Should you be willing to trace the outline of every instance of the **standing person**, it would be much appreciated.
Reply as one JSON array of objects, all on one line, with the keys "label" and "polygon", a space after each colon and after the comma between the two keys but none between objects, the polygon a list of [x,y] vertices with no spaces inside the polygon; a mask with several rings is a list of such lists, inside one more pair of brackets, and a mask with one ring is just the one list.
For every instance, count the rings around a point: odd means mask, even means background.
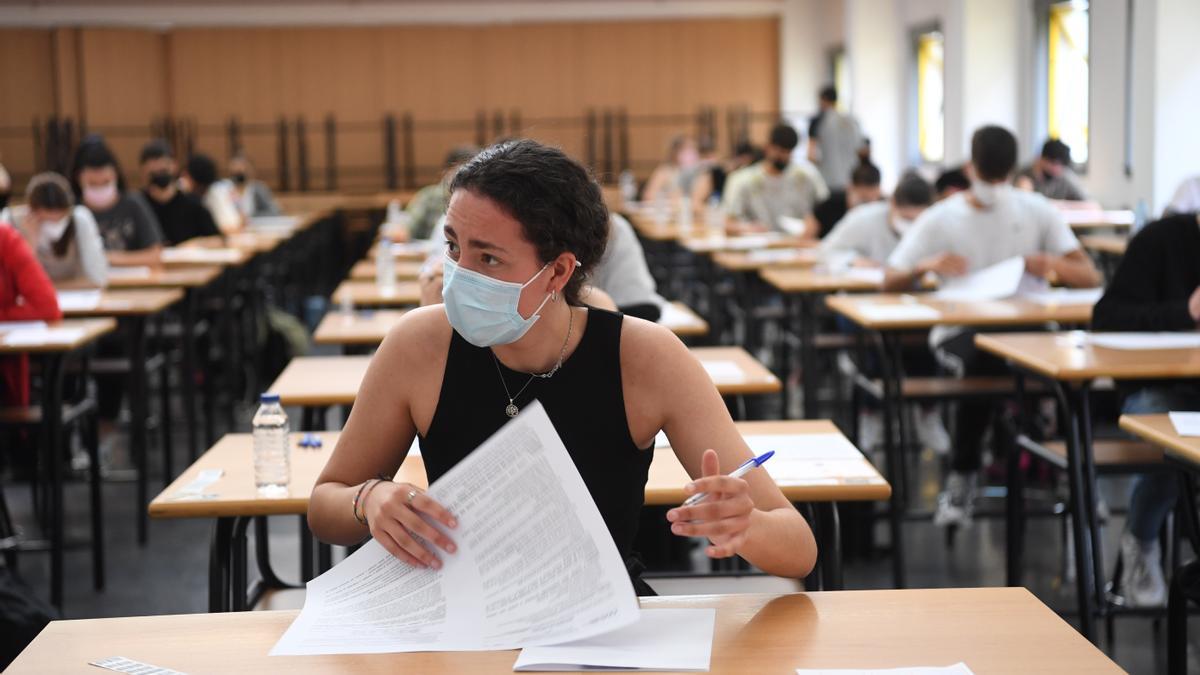
[{"label": "standing person", "polygon": [[1049,199],[1072,201],[1086,201],[1087,197],[1079,182],[1078,178],[1072,169],[1071,154],[1069,146],[1057,139],[1049,139],[1044,143],[1039,157],[1029,166],[1021,170],[1018,174],[1015,183],[1018,188],[1039,193]]},{"label": "standing person", "polygon": [[816,544],[809,526],[763,470],[737,479],[724,474],[752,456],[704,368],[669,330],[649,322],[583,306],[580,296],[586,278],[605,251],[610,219],[598,186],[583,167],[559,151],[526,139],[487,148],[455,173],[446,220],[445,303],[410,311],[396,325],[373,358],[345,428],[311,495],[308,517],[313,533],[324,541],[347,545],[372,537],[397,558],[415,567],[441,569],[443,556],[455,555],[455,516],[414,485],[375,480],[400,465],[416,437],[430,482],[436,481],[533,400],[542,402],[642,595],[653,592],[639,577],[634,545],[655,438],[661,429],[693,481],[688,490],[718,496],[697,506],[673,509],[666,515],[676,536],[709,537],[705,552],[711,559],[739,555],[767,573],[793,578],[805,577],[815,562]]},{"label": "standing person", "polygon": [[72,183],[77,197],[94,215],[106,250],[109,263],[113,265],[144,266],[158,267],[161,263],[162,234],[158,223],[151,209],[140,192],[126,190],[123,176],[114,155],[104,142],[97,137],[91,137],[83,142],[76,152],[72,173]]},{"label": "standing person", "polygon": [[853,170],[860,162],[860,151],[864,143],[864,138],[858,121],[850,115],[839,111],[836,106],[838,95],[836,88],[830,85],[821,89],[818,98],[819,113],[810,126],[808,157],[818,168],[829,190],[833,191],[845,189]]},{"label": "standing person", "polygon": [[819,226],[813,212],[817,204],[828,198],[829,191],[818,173],[805,166],[793,163],[792,154],[799,142],[798,133],[789,124],[779,123],[771,130],[763,160],[736,172],[727,179],[723,205],[730,221],[730,229],[735,232],[774,230],[783,231],[782,218],[787,217],[804,220],[805,226],[801,236],[811,239],[818,237]]},{"label": "standing person", "polygon": [[176,161],[167,143],[160,139],[151,141],[143,147],[140,157],[140,167],[144,183],[143,192],[162,228],[166,243],[176,245],[197,237],[218,236],[220,232],[211,214],[197,198],[180,190]]},{"label": "standing person", "polygon": [[68,181],[57,173],[48,172],[33,176],[26,189],[26,205],[13,208],[10,212],[12,224],[34,252],[39,262],[51,280],[60,285],[73,286],[103,287],[107,280],[108,264],[96,221],[89,209],[75,204],[74,195]]},{"label": "standing person", "polygon": [[[1017,160],[1017,143],[1012,133],[998,126],[984,126],[973,134],[971,145],[972,188],[937,203],[922,214],[888,259],[884,287],[885,291],[907,291],[928,272],[951,278],[973,272],[1017,256],[1024,257],[1026,273],[1070,287],[1095,287],[1102,281],[1099,274],[1061,214],[1043,196],[1013,189],[1010,182]],[[969,524],[973,513],[977,475],[981,465],[983,436],[993,420],[994,402],[966,400],[959,401],[950,472],[933,518],[936,525]],[[938,361],[959,377],[1007,373],[1005,362],[974,347],[974,330],[959,326],[937,326],[929,335]]]},{"label": "standing person", "polygon": [[[29,247],[15,228],[0,226],[0,321],[55,321],[62,318],[54,287]],[[0,405],[22,407],[30,405],[28,357],[22,354],[17,356],[0,356]]]},{"label": "standing person", "polygon": [[280,215],[282,211],[268,185],[264,182],[256,179],[253,165],[244,153],[238,152],[228,160],[228,178],[220,182],[225,183],[235,206],[244,219]]},{"label": "standing person", "polygon": [[[1098,331],[1169,331],[1194,332],[1200,329],[1200,232],[1200,215],[1185,212],[1148,224],[1133,237],[1104,294],[1093,310],[1092,328]],[[1120,544],[1123,566],[1121,590],[1128,604],[1135,607],[1162,606],[1168,593],[1163,576],[1158,541],[1162,526],[1180,493],[1177,473],[1165,466],[1162,471],[1140,474],[1132,481],[1126,525]],[[1118,385],[1123,414],[1144,414],[1200,410],[1200,380],[1174,380],[1120,381]]]}]

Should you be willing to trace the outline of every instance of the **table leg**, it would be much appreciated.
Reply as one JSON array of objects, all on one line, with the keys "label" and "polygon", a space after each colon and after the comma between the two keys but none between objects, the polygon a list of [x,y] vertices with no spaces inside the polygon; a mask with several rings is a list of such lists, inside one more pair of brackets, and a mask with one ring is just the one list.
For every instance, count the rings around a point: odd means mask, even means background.
[{"label": "table leg", "polygon": [[[1022,445],[1018,441],[1010,448],[1006,464],[1006,586],[1021,586],[1023,574],[1024,530],[1025,526],[1023,493],[1024,477],[1020,470],[1020,459],[1023,452]],[[1015,374],[1016,403],[1018,412],[1017,427],[1018,439],[1024,434],[1026,426],[1025,403],[1025,376],[1019,369]]]},{"label": "table leg", "polygon": [[903,521],[905,506],[904,492],[902,446],[896,439],[895,427],[899,417],[896,410],[902,403],[900,392],[900,378],[896,364],[892,363],[888,334],[880,332],[881,348],[879,352],[881,375],[883,385],[882,418],[884,430],[884,444],[887,461],[887,478],[892,488],[889,506],[889,521],[892,546],[894,584],[896,588],[904,588],[906,584],[903,550]]},{"label": "table leg", "polygon": [[1187,675],[1187,625],[1189,601],[1200,602],[1200,561],[1194,561],[1176,570],[1171,582],[1168,600],[1168,675]]},{"label": "table leg", "polygon": [[196,365],[195,324],[198,317],[197,307],[199,291],[195,289],[188,289],[183,305],[182,324],[182,344],[181,387],[187,431],[187,442],[189,461],[194,463],[200,454],[196,436],[197,428],[196,401],[194,383],[197,370]]},{"label": "table leg", "polygon": [[313,544],[313,537],[311,531],[307,525],[306,517],[301,516],[299,520],[300,529],[301,577],[301,584],[305,584],[314,577]]},{"label": "table leg", "polygon": [[235,519],[231,517],[224,517],[216,519],[210,544],[209,581],[209,613],[229,611],[231,594],[230,589],[230,583],[231,541]]},{"label": "table leg", "polygon": [[160,314],[157,321],[160,350],[162,361],[159,376],[160,390],[159,394],[160,402],[160,415],[159,419],[163,458],[163,488],[167,487],[175,476],[173,450],[171,412],[170,366],[171,356],[171,348],[166,344],[164,315]]},{"label": "table leg", "polygon": [[798,320],[801,366],[801,380],[803,396],[803,413],[805,419],[817,419],[819,415],[817,396],[819,379],[815,345],[816,325],[815,299],[813,294],[803,294],[799,300],[800,312]]},{"label": "table leg", "polygon": [[817,522],[817,528],[820,538],[818,545],[819,565],[821,569],[822,591],[837,591],[843,589],[840,521],[836,502],[820,502],[814,504],[814,512]]},{"label": "table leg", "polygon": [[798,322],[794,296],[783,293],[782,298],[784,305],[784,319],[782,323],[778,359],[777,374],[782,384],[781,401],[782,408],[781,419],[788,419],[792,398],[788,380],[792,371],[792,350],[788,334],[791,329]]},{"label": "table leg", "polygon": [[232,598],[231,611],[247,611],[248,572],[247,565],[247,543],[246,530],[252,518],[239,516],[235,520],[233,526],[230,547],[231,570],[230,571]]},{"label": "table leg", "polygon": [[131,317],[128,321],[130,340],[130,367],[129,382],[131,421],[130,432],[132,454],[137,473],[136,505],[137,513],[137,538],[139,544],[144,545],[148,539],[148,519],[147,508],[148,502],[147,430],[146,419],[148,412],[148,376],[146,368],[147,343],[145,325],[145,317]]},{"label": "table leg", "polygon": [[1061,383],[1056,383],[1056,390],[1063,413],[1063,419],[1067,421],[1067,457],[1072,519],[1072,533],[1075,552],[1077,599],[1081,625],[1081,633],[1089,640],[1094,642],[1096,638],[1093,590],[1092,542],[1089,521],[1094,504],[1089,505],[1085,486],[1086,472],[1083,466],[1083,455],[1090,450],[1083,447],[1084,432],[1081,428],[1082,422],[1077,404],[1078,392]]},{"label": "table leg", "polygon": [[62,385],[64,353],[52,353],[42,356],[43,381],[42,402],[42,428],[43,450],[46,454],[50,481],[50,498],[51,596],[51,603],[61,611],[63,606],[64,562],[64,516],[62,462],[62,428],[61,417],[63,393]]},{"label": "table leg", "polygon": [[1093,566],[1093,579],[1098,607],[1103,611],[1106,607],[1106,576],[1104,570],[1103,541],[1099,527],[1099,517],[1095,510],[1099,494],[1097,472],[1092,447],[1092,420],[1090,408],[1090,383],[1083,383],[1078,394],[1078,408],[1081,421],[1081,450],[1080,458],[1084,473],[1084,485],[1088,518],[1087,523],[1092,544],[1091,554]]}]

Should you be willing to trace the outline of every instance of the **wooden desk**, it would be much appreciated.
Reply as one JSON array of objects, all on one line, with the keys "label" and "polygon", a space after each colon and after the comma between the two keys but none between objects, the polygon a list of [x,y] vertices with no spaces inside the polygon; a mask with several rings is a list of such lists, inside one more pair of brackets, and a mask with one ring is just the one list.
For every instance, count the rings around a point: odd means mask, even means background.
[{"label": "wooden desk", "polygon": [[[752,675],[794,675],[796,668],[884,668],[964,662],[976,675],[1041,672],[1089,674],[1120,673],[1121,669],[1024,588],[988,588],[897,591],[865,591],[767,595],[684,596],[640,598],[644,608],[717,608],[710,672]],[[366,672],[447,673],[511,673],[517,651],[278,657],[267,656],[299,612],[283,611],[120,618],[52,622],[12,664],[9,673],[92,672],[87,662],[119,654],[158,666],[193,673],[247,672],[288,674]]]},{"label": "wooden desk", "polygon": [[769,254],[762,251],[717,251],[712,254],[713,263],[729,272],[756,272],[771,268],[789,268],[793,267],[806,268],[815,267],[820,261],[820,254],[816,248],[806,247],[804,248],[783,248],[769,249]]},{"label": "wooden desk", "polygon": [[164,266],[168,269],[179,267],[205,266],[234,267],[242,266],[251,260],[255,255],[254,251],[245,248],[233,247],[212,248],[214,247],[181,246],[163,248],[162,259]]},{"label": "wooden desk", "polygon": [[659,323],[670,330],[679,337],[696,337],[706,335],[709,331],[708,323],[683,302],[676,301],[670,303],[659,318]]},{"label": "wooden desk", "polygon": [[[417,241],[413,242],[394,242],[391,248],[395,261],[423,262],[433,254],[435,250],[439,252],[444,249],[444,244],[439,248],[437,243],[424,241]],[[373,261],[377,255],[380,242],[376,242],[368,251],[366,259]]]},{"label": "wooden desk", "polygon": [[[1090,394],[1092,383],[1099,378],[1122,380],[1191,378],[1200,377],[1200,350],[1115,350],[1089,344],[1083,332],[1066,333],[1015,333],[975,336],[978,348],[1008,361],[1020,378],[1029,373],[1048,379],[1060,401],[1067,419],[1066,430],[1068,470],[1073,513],[1080,515],[1072,520],[1076,556],[1078,592],[1084,634],[1090,638],[1095,635],[1095,609],[1107,601],[1098,517],[1095,512],[1096,470],[1092,449]],[[1010,541],[1009,581],[1019,583],[1020,538]],[[1014,502],[1010,507],[1010,516],[1021,517]],[[1009,489],[1015,501],[1019,490]]]},{"label": "wooden desk", "polygon": [[[417,280],[424,263],[419,261],[395,260],[396,279],[401,281]],[[364,259],[355,264],[352,268],[349,278],[353,280],[370,281],[374,282],[376,278],[376,264],[374,259]]]},{"label": "wooden desk", "polygon": [[128,288],[199,288],[209,285],[221,274],[222,270],[219,266],[189,266],[150,270],[147,274],[134,276],[109,276],[107,287],[111,289]]},{"label": "wooden desk", "polygon": [[1075,209],[1065,209],[1060,211],[1064,218],[1073,230],[1080,231],[1099,229],[1127,229],[1135,223],[1135,215],[1133,211],[1127,210],[1105,210]]},{"label": "wooden desk", "polygon": [[82,308],[68,308],[63,310],[64,316],[71,318],[102,317],[123,317],[156,314],[166,309],[182,299],[184,294],[182,290],[177,288],[162,288],[158,289],[131,289],[101,290],[98,304],[94,307]]},{"label": "wooden desk", "polygon": [[[322,448],[316,449],[300,448],[298,434],[292,435],[290,496],[271,500],[257,496],[253,476],[251,434],[227,434],[150,503],[148,511],[153,518],[217,518],[210,563],[210,611],[246,608],[254,604],[246,597],[245,542],[234,536],[239,521],[244,532],[246,519],[277,515],[302,515],[307,513],[309,497],[341,434],[335,432],[321,432]],[[841,588],[841,556],[835,504],[839,502],[888,500],[891,488],[861,454],[856,461],[821,464],[829,473],[778,480],[779,487],[790,501],[814,504],[817,521],[813,524],[822,552],[820,575],[825,587]],[[670,447],[657,447],[645,487],[645,504],[672,507],[687,499],[682,488],[690,479]],[[780,422],[739,422],[736,427],[745,436],[842,435],[829,420]],[[423,460],[418,452],[410,452],[395,475],[396,481],[428,486]],[[224,476],[205,489],[206,499],[179,499],[180,490],[207,469],[222,469]],[[258,547],[263,579],[279,579],[270,569],[264,547]]]},{"label": "wooden desk", "polygon": [[380,344],[394,325],[406,312],[402,310],[373,310],[369,311],[358,311],[348,314],[340,312],[329,312],[323,317],[314,334],[313,339],[316,344],[374,348]]},{"label": "wooden desk", "polygon": [[1086,249],[1100,253],[1118,257],[1123,256],[1127,248],[1128,242],[1128,237],[1122,235],[1106,234],[1093,234],[1080,236],[1079,241]]},{"label": "wooden desk", "polygon": [[1167,414],[1147,414],[1135,415],[1125,414],[1120,417],[1119,422],[1120,428],[1162,448],[1168,457],[1188,467],[1193,471],[1200,472],[1200,437],[1185,437],[1178,434]]},{"label": "wooden desk", "polygon": [[[1031,326],[1055,322],[1063,324],[1085,324],[1091,321],[1092,306],[1083,304],[1041,305],[1025,300],[1017,299],[971,302],[950,302],[938,300],[928,294],[872,294],[831,296],[826,299],[826,306],[866,329],[879,331],[926,330],[939,325],[963,325],[977,328]],[[911,304],[925,305],[941,313],[937,318],[885,318],[873,317],[864,308],[881,305],[895,306]]]},{"label": "wooden desk", "polygon": [[335,304],[341,303],[345,297],[349,297],[355,307],[403,307],[419,305],[420,300],[420,289],[418,283],[414,281],[397,281],[392,292],[384,293],[374,281],[364,281],[348,280],[342,282],[332,295],[332,299]]},{"label": "wooden desk", "polygon": [[[334,356],[330,357],[299,357],[292,360],[269,388],[271,392],[278,394],[283,405],[313,408],[353,404],[370,361],[370,356]],[[714,377],[714,384],[723,396],[776,393],[781,387],[779,380],[759,362],[741,347],[699,347],[690,350],[701,363],[731,363],[740,372],[732,377]]]},{"label": "wooden desk", "polygon": [[742,252],[777,249],[788,249],[801,246],[804,240],[796,236],[791,236],[773,232],[758,234],[731,236],[723,235],[716,235],[706,232],[697,236],[681,236],[679,243],[684,249],[696,254],[711,254],[721,252]]},{"label": "wooden desk", "polygon": [[[50,486],[49,513],[51,571],[50,576],[51,602],[61,610],[63,602],[64,511],[63,504],[63,456],[60,451],[65,447],[62,420],[64,396],[63,387],[64,364],[68,356],[78,351],[87,349],[101,337],[116,329],[116,321],[111,318],[71,319],[49,324],[49,328],[81,331],[76,335],[62,336],[22,345],[8,345],[0,338],[0,356],[28,355],[40,362],[42,384],[41,391],[40,450],[49,469]],[[93,504],[92,536],[102,538],[97,505]],[[96,546],[94,564],[102,567],[102,547]],[[94,484],[99,482],[98,466],[90,477]],[[101,574],[98,568],[94,573]]]}]

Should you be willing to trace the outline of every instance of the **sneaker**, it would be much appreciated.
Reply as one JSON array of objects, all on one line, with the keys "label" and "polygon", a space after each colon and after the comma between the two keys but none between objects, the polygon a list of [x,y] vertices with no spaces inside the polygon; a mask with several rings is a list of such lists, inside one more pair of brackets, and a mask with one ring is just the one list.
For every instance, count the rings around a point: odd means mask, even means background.
[{"label": "sneaker", "polygon": [[939,494],[933,520],[935,526],[944,527],[952,525],[969,526],[973,517],[974,503],[977,493],[976,483],[977,473],[969,473],[951,472],[947,478],[945,490]]},{"label": "sneaker", "polygon": [[862,411],[859,421],[858,447],[865,452],[870,452],[883,446],[884,442],[884,436],[883,421],[881,413],[877,411]]},{"label": "sneaker", "polygon": [[951,440],[943,422],[942,416],[936,407],[924,410],[919,410],[915,422],[915,432],[918,440],[922,447],[930,448],[937,456],[944,456],[949,453],[951,446]]},{"label": "sneaker", "polygon": [[1162,606],[1166,603],[1167,590],[1161,566],[1161,552],[1156,542],[1146,545],[1139,541],[1127,530],[1121,537],[1120,544],[1123,566],[1121,581],[1123,594],[1128,606],[1135,607],[1155,607]]}]

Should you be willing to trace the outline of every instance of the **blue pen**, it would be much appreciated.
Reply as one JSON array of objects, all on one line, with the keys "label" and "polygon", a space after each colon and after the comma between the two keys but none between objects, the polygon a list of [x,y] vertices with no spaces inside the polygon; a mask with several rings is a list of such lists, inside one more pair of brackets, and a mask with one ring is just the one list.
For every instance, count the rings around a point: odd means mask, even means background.
[{"label": "blue pen", "polygon": [[[751,470],[761,465],[775,454],[775,451],[769,451],[761,455],[748,460],[728,475],[729,477],[738,478],[743,476]],[[683,506],[691,506],[703,500],[709,494],[701,492],[689,497],[683,504]]]}]

